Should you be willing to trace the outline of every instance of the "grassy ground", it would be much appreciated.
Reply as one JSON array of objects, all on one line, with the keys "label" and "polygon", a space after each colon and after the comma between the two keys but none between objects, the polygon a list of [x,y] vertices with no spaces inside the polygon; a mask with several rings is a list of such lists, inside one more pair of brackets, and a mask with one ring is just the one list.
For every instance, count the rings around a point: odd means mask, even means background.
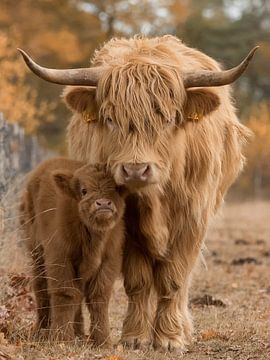
[{"label": "grassy ground", "polygon": [[[223,359],[227,360],[270,359],[270,210],[270,203],[251,202],[239,204],[229,204],[224,207],[223,214],[217,217],[209,230],[206,243],[205,256],[207,266],[201,265],[194,275],[194,279],[191,291],[191,305],[195,328],[194,341],[182,359],[189,360]],[[116,348],[105,350],[92,350],[84,343],[68,344],[61,343],[53,346],[45,343],[31,341],[29,336],[34,319],[34,302],[31,290],[31,279],[22,250],[18,242],[18,232],[5,229],[5,240],[1,244],[0,279],[0,359],[42,359],[46,360],[67,359],[108,359],[113,360],[158,359],[178,359],[178,356],[153,352],[144,353],[137,351],[122,351]],[[126,299],[120,279],[116,284],[110,312],[113,342],[116,344],[120,336],[121,326],[126,307]],[[13,220],[9,215],[3,223],[7,228]]]}]

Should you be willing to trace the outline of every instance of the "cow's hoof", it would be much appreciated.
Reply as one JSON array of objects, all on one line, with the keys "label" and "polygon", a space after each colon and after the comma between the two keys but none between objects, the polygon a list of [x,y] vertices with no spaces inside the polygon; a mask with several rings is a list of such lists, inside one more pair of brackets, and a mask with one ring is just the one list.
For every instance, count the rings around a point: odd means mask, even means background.
[{"label": "cow's hoof", "polygon": [[75,340],[75,336],[73,330],[73,329],[59,330],[61,329],[50,329],[49,336],[48,340],[51,342],[74,342]]},{"label": "cow's hoof", "polygon": [[32,329],[30,333],[30,339],[33,341],[47,341],[49,338],[49,329],[43,329],[37,328],[36,327]]},{"label": "cow's hoof", "polygon": [[85,342],[87,342],[91,347],[95,348],[110,349],[112,348],[112,344],[111,340],[109,336],[85,336]]},{"label": "cow's hoof", "polygon": [[182,340],[181,339],[175,340],[165,340],[165,339],[161,342],[155,341],[153,345],[155,350],[160,352],[167,353],[169,352],[174,354],[181,355],[182,355],[187,351],[185,346]]},{"label": "cow's hoof", "polygon": [[121,344],[123,347],[124,348],[136,350],[147,351],[151,348],[152,343],[151,340],[147,339],[143,339],[135,337],[129,337],[129,338],[121,340]]}]

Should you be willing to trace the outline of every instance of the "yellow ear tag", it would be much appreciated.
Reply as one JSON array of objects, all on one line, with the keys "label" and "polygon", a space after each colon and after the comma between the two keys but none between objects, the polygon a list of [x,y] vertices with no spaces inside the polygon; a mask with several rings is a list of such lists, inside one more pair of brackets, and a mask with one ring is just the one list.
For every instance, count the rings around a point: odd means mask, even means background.
[{"label": "yellow ear tag", "polygon": [[96,120],[94,116],[93,116],[88,112],[84,111],[82,114],[82,115],[84,122],[89,123]]},{"label": "yellow ear tag", "polygon": [[189,116],[188,117],[189,120],[194,121],[196,122],[201,120],[202,116],[201,114],[196,113],[194,114],[193,114]]}]

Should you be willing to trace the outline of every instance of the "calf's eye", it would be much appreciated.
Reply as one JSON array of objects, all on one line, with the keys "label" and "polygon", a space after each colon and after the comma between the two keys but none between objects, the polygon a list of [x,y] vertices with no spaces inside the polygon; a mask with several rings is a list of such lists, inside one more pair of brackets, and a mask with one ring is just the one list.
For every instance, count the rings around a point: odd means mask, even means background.
[{"label": "calf's eye", "polygon": [[82,188],[81,191],[81,195],[84,196],[87,194],[87,190],[84,188]]}]

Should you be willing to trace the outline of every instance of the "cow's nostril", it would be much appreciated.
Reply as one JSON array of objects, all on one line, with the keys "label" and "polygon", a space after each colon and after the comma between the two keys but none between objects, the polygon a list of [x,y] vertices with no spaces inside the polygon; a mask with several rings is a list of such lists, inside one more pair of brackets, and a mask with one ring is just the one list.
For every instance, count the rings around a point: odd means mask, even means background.
[{"label": "cow's nostril", "polygon": [[149,175],[150,171],[150,165],[146,164],[148,165],[145,165],[145,167],[141,169],[141,176],[145,176],[144,177],[148,175]]}]

